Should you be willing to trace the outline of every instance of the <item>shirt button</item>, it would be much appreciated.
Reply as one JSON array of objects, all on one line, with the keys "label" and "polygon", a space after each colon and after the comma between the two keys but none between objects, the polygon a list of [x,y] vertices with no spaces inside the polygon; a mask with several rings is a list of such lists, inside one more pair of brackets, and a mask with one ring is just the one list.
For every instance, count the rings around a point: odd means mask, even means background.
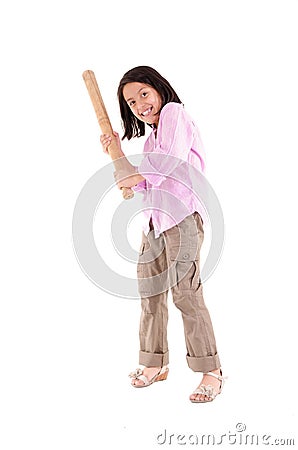
[{"label": "shirt button", "polygon": [[189,253],[185,253],[183,256],[183,259],[187,260],[187,258],[188,260],[190,256]]}]

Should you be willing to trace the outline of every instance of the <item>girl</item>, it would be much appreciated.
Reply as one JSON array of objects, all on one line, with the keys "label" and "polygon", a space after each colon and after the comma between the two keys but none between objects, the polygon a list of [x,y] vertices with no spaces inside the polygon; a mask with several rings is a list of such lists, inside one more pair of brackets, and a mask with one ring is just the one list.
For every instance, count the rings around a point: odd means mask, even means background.
[{"label": "girl", "polygon": [[[205,156],[199,132],[191,117],[187,114],[181,101],[168,81],[152,68],[147,66],[139,66],[127,72],[121,80],[118,89],[118,97],[124,130],[123,139],[144,136],[146,123],[152,130],[144,145],[144,158],[134,173],[118,182],[118,188],[127,187],[143,193],[146,206],[144,217],[142,240],[137,269],[142,311],[141,315],[139,333],[140,344],[139,363],[145,367],[131,373],[132,385],[137,388],[148,386],[157,381],[166,380],[168,372],[169,353],[167,339],[167,294],[171,287],[173,301],[182,314],[187,352],[186,358],[189,366],[193,371],[203,373],[202,381],[189,398],[193,402],[199,403],[212,401],[221,391],[224,383],[211,320],[203,299],[203,290],[199,274],[199,255],[204,236],[203,223],[204,209],[194,192],[190,174],[190,167],[194,167],[204,174],[204,162]],[[112,137],[103,134],[100,139],[106,154]],[[119,136],[114,132],[120,149],[121,147]]]}]

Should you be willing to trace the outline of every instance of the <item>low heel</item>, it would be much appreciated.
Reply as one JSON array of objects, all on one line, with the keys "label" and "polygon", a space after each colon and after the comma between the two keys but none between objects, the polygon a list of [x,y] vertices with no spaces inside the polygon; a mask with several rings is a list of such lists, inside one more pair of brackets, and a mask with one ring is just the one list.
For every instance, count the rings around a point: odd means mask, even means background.
[{"label": "low heel", "polygon": [[168,367],[165,371],[165,372],[162,373],[156,377],[155,381],[161,381],[166,380],[169,372],[169,371]]}]

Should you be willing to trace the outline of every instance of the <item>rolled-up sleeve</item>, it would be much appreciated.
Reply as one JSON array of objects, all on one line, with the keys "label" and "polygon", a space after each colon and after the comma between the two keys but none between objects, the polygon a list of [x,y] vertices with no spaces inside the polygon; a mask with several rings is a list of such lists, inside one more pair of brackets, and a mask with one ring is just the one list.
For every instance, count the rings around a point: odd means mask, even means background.
[{"label": "rolled-up sleeve", "polygon": [[155,147],[153,152],[146,153],[141,163],[138,168],[138,172],[154,186],[158,186],[182,163],[186,161],[194,139],[194,125],[190,118],[184,110],[183,105],[176,103],[169,103],[162,109],[159,122]]},{"label": "rolled-up sleeve", "polygon": [[[147,185],[146,180],[147,179],[143,180],[131,188],[132,190],[136,192],[140,192],[147,189]],[[134,166],[136,174],[139,170],[139,168],[138,166]]]}]

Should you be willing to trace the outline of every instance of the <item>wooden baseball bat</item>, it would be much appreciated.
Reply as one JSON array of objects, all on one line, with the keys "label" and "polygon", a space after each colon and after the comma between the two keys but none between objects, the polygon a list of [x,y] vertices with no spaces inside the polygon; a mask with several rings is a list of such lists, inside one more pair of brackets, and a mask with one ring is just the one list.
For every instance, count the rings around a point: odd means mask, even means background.
[{"label": "wooden baseball bat", "polygon": [[[99,125],[103,134],[107,134],[111,136],[112,140],[108,148],[109,155],[110,155],[113,161],[116,172],[121,170],[130,173],[132,173],[134,169],[132,165],[130,164],[121,150],[118,146],[115,136],[113,135],[113,131],[109,117],[107,112],[98,86],[94,72],[90,70],[85,70],[82,75],[84,80],[90,97],[96,114]],[[122,192],[124,199],[129,199],[133,197],[134,193],[132,189],[128,188],[122,188]]]}]

